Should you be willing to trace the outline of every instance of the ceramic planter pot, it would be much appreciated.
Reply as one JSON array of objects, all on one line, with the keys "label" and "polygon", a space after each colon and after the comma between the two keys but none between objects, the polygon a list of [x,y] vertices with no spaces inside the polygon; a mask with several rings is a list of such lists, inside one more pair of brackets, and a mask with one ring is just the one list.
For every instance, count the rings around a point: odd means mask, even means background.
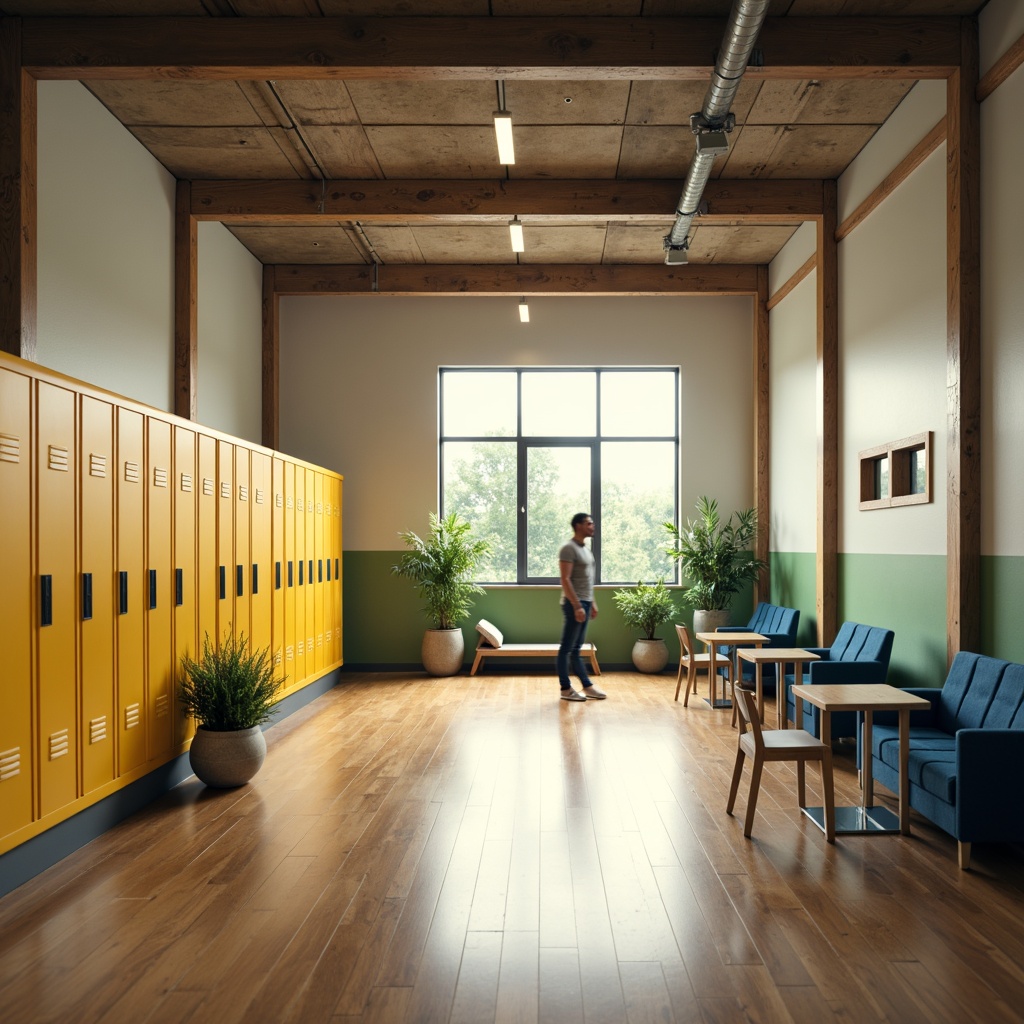
[{"label": "ceramic planter pot", "polygon": [[218,788],[230,788],[243,785],[257,773],[265,760],[267,749],[265,738],[259,725],[248,729],[233,731],[214,731],[201,727],[197,729],[189,750],[190,766],[197,777],[209,787]]},{"label": "ceramic planter pot", "polygon": [[422,644],[421,655],[424,668],[431,676],[450,676],[458,673],[463,666],[465,646],[461,627],[452,629],[429,629],[425,631]]},{"label": "ceramic planter pot", "polygon": [[695,610],[693,619],[694,633],[716,631],[719,627],[729,625],[731,621],[732,613],[726,608],[725,610]]},{"label": "ceramic planter pot", "polygon": [[632,659],[635,666],[640,672],[649,673],[656,673],[664,669],[668,661],[668,649],[664,640],[657,638],[653,640],[643,639],[637,639],[632,650]]}]

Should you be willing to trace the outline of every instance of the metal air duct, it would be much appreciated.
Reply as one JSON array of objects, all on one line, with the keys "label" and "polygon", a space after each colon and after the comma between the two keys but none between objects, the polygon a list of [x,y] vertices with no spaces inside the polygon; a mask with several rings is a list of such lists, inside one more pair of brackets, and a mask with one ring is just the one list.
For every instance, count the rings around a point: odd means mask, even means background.
[{"label": "metal air duct", "polygon": [[696,137],[696,153],[690,166],[676,212],[677,218],[669,234],[665,237],[666,263],[685,263],[689,229],[700,208],[702,194],[710,176],[715,157],[728,150],[727,134],[734,127],[735,119],[730,110],[741,79],[750,59],[756,39],[767,13],[770,0],[736,0],[731,11],[707,92],[701,110],[690,117],[690,127]]}]

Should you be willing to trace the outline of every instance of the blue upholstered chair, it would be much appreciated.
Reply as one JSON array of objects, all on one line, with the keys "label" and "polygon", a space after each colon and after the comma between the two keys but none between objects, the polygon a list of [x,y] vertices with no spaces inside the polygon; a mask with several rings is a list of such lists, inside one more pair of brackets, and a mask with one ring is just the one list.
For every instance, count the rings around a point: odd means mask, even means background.
[{"label": "blue upholstered chair", "polygon": [[[749,622],[742,626],[730,626],[720,627],[719,631],[749,630],[768,637],[769,644],[765,646],[784,647],[795,647],[800,613],[798,609],[774,605],[767,602],[759,602],[756,607]],[[762,672],[764,689],[768,692],[773,692],[775,684],[775,665],[764,665]],[[753,682],[755,674],[755,668],[752,664],[740,661],[743,679]],[[732,646],[722,646],[717,650],[731,658],[732,654]]]},{"label": "blue upholstered chair", "polygon": [[[893,630],[847,621],[841,627],[830,648],[807,648],[810,652],[818,654],[821,660],[811,663],[804,675],[804,684],[886,683],[894,636]],[[857,712],[843,712],[831,714],[831,734],[833,739],[857,735]],[[820,711],[805,701],[803,707],[803,724],[805,729],[820,737]],[[790,673],[786,678],[787,713],[789,720],[795,722],[795,700],[789,688],[794,684],[794,676]]]}]

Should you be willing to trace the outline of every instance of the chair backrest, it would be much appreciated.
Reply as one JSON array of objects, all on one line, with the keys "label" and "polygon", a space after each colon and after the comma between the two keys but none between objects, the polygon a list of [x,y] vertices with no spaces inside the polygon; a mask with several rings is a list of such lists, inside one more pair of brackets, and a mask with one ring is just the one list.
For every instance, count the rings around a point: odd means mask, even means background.
[{"label": "chair backrest", "polygon": [[692,644],[687,627],[681,624],[674,624],[680,644],[681,657],[688,659],[693,658],[693,651]]},{"label": "chair backrest", "polygon": [[741,737],[749,726],[755,747],[763,747],[763,739],[760,718],[757,707],[756,692],[737,685],[734,690],[734,696],[739,714],[739,732]]},{"label": "chair backrest", "polygon": [[752,631],[777,635],[787,635],[790,646],[795,645],[800,613],[798,609],[775,605],[767,602],[759,602],[756,607],[747,627]]},{"label": "chair backrest", "polygon": [[887,671],[895,633],[891,630],[848,621],[843,623],[830,649],[829,661],[879,661]]},{"label": "chair backrest", "polygon": [[973,728],[1024,729],[1024,665],[968,652],[961,651],[956,654],[939,697],[938,722],[940,728],[955,733],[958,729]]}]

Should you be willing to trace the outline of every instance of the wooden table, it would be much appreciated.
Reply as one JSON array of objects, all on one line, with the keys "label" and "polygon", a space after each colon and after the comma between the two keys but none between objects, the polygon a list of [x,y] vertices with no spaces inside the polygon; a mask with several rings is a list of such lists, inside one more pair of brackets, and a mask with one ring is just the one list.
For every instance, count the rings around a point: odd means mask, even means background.
[{"label": "wooden table", "polygon": [[742,648],[737,650],[737,658],[752,663],[755,667],[755,684],[757,704],[761,722],[764,723],[763,683],[762,676],[764,664],[776,664],[777,718],[777,728],[782,729],[787,726],[784,664],[794,663],[795,685],[802,685],[803,663],[820,660],[820,656],[804,649],[796,648],[768,647],[770,648]]},{"label": "wooden table", "polygon": [[[710,665],[714,667],[718,645],[733,645],[732,672],[733,686],[737,681],[736,667],[737,661],[736,657],[737,645],[742,644],[758,647],[770,642],[768,638],[758,633],[746,630],[735,631],[702,631],[695,634],[697,639],[709,647]],[[717,674],[713,669],[709,671],[710,678],[709,689],[709,702],[713,708],[732,708],[731,701],[716,701],[717,683]]]},{"label": "wooden table", "polygon": [[[821,710],[821,741],[831,743],[831,712],[856,710],[864,713],[861,774],[862,788],[862,802],[860,807],[835,807],[836,832],[851,834],[900,833],[910,836],[910,817],[908,771],[909,743],[909,716],[912,709],[929,707],[929,700],[885,684],[822,684],[794,686],[791,691],[795,699],[795,725],[802,728],[802,700],[807,701]],[[872,713],[877,710],[897,710],[899,715],[899,817],[886,808],[873,806],[872,747],[871,741]],[[824,830],[823,808],[806,808],[804,812]]]}]

